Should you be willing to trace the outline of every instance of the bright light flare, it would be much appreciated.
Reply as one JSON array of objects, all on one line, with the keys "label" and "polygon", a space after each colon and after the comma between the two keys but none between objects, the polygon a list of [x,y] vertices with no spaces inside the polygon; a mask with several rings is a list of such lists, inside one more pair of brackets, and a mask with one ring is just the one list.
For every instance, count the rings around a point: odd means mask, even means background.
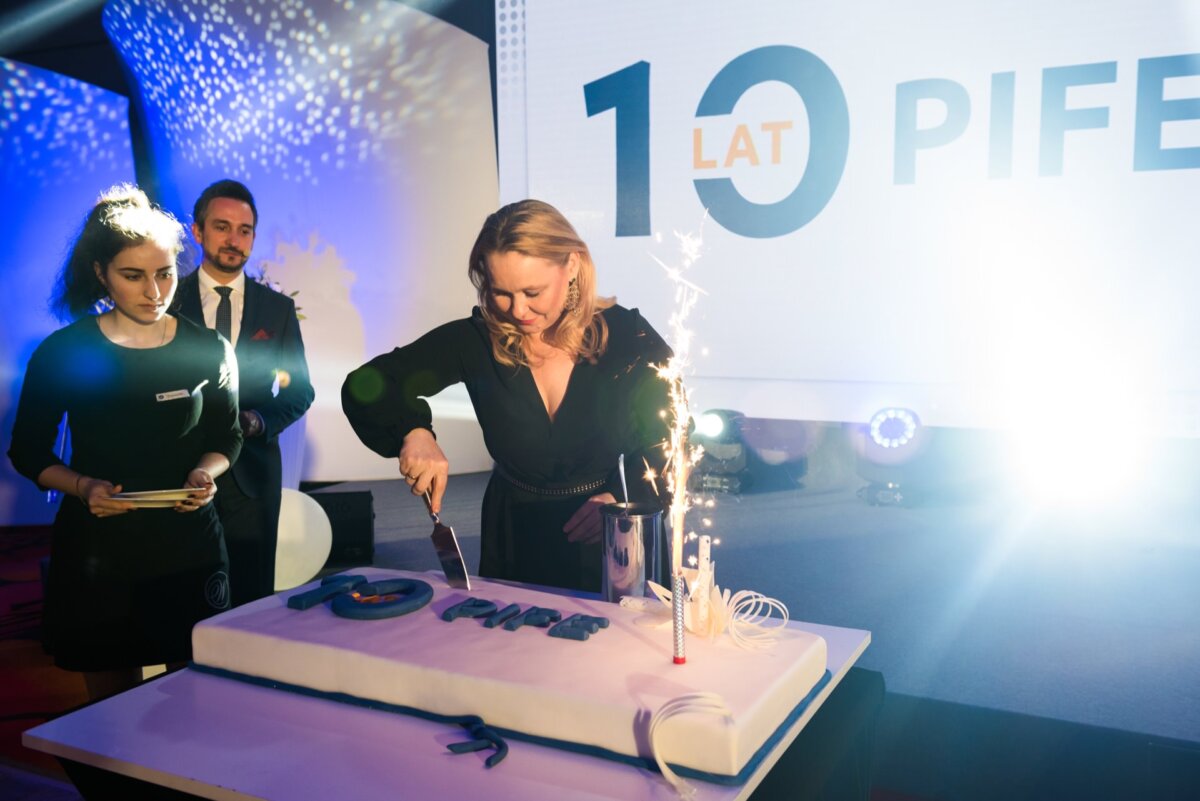
[{"label": "bright light flare", "polygon": [[1081,417],[1071,420],[1060,420],[1057,426],[1038,425],[1013,432],[1010,442],[1009,466],[1022,492],[1042,505],[1061,506],[1105,506],[1120,505],[1131,497],[1144,494],[1143,479],[1147,472],[1150,440],[1135,430],[1122,430],[1122,420],[1100,419],[1095,410],[1081,410]]},{"label": "bright light flare", "polygon": [[1009,335],[991,343],[993,372],[988,378],[999,427],[1008,433],[1006,467],[1025,497],[1044,507],[1086,507],[1119,505],[1148,489],[1143,483],[1148,463],[1151,429],[1162,417],[1153,399],[1159,383],[1153,337],[1148,334],[1129,335],[1129,321],[1137,319],[1129,300],[1116,287],[1091,272],[1095,264],[1079,256],[1069,242],[1056,242],[1055,232],[1043,231],[1029,252],[1013,252],[1003,268],[990,272],[995,324],[1006,323]]},{"label": "bright light flare", "polygon": [[1015,398],[1010,410],[1007,464],[1023,493],[1040,504],[1054,506],[1114,506],[1145,493],[1152,441],[1148,424],[1154,417],[1134,380],[1097,379],[1098,370],[1090,370],[1085,374],[1078,371],[1067,380],[1041,381],[1040,391]]},{"label": "bright light flare", "polygon": [[710,412],[706,412],[695,418],[695,434],[705,438],[714,439],[718,437],[723,433],[725,426],[724,421],[720,415]]}]

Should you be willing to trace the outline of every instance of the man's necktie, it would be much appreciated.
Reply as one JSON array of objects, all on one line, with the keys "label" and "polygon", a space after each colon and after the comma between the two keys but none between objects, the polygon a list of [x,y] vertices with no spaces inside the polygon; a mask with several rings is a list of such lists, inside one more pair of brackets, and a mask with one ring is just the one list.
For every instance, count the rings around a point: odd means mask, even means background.
[{"label": "man's necktie", "polygon": [[215,329],[227,340],[232,341],[232,305],[230,297],[233,288],[225,286],[213,287],[221,297],[216,312],[216,320]]}]

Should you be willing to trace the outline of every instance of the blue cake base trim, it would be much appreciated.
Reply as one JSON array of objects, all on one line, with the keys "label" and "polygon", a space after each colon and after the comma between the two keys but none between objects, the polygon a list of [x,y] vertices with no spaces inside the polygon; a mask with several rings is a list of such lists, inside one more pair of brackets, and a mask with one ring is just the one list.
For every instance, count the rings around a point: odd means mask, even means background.
[{"label": "blue cake base trim", "polygon": [[[435,722],[453,725],[462,725],[480,719],[474,715],[452,716],[439,714],[411,707],[382,702],[342,693],[326,692],[278,681],[199,664],[192,662],[189,667],[197,671],[250,684],[382,711],[407,715]],[[726,786],[742,785],[756,769],[832,678],[830,671],[826,670],[820,679],[736,775],[713,773],[668,763],[670,768],[680,776]],[[597,747],[529,734],[489,724],[490,728],[504,737],[621,763],[659,773],[657,763],[651,758],[632,756]]]}]

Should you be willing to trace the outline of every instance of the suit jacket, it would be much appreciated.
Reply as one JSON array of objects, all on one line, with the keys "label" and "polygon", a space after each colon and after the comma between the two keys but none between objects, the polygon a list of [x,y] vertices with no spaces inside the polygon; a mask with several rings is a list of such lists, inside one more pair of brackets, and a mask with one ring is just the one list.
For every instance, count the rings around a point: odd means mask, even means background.
[{"label": "suit jacket", "polygon": [[[242,318],[235,350],[239,374],[239,404],[241,409],[257,411],[265,424],[263,435],[245,438],[240,458],[233,464],[231,472],[242,492],[253,498],[280,493],[282,471],[278,437],[281,431],[301,417],[313,402],[315,392],[311,384],[294,300],[247,277]],[[198,275],[195,271],[181,280],[177,293],[176,311],[199,325],[205,325],[200,299]],[[275,397],[271,392],[278,370],[280,375],[280,389]]]}]

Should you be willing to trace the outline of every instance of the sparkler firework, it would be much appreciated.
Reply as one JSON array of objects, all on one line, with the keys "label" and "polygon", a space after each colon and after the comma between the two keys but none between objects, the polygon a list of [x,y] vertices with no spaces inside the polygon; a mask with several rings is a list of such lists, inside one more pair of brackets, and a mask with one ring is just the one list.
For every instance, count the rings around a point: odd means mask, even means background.
[{"label": "sparkler firework", "polygon": [[651,256],[665,271],[675,286],[675,310],[669,319],[670,341],[674,355],[666,364],[654,366],[658,376],[669,384],[670,408],[664,411],[669,423],[669,436],[665,448],[666,459],[664,470],[667,487],[671,494],[669,517],[672,539],[671,551],[672,569],[672,600],[674,624],[674,663],[685,663],[683,605],[686,601],[682,557],[686,515],[692,503],[687,490],[689,473],[703,455],[702,447],[688,444],[688,433],[690,421],[689,391],[683,379],[691,363],[690,356],[692,333],[687,326],[687,319],[703,290],[682,275],[699,258],[702,241],[700,235],[676,233],[682,255],[681,267],[671,267],[655,256]]}]

